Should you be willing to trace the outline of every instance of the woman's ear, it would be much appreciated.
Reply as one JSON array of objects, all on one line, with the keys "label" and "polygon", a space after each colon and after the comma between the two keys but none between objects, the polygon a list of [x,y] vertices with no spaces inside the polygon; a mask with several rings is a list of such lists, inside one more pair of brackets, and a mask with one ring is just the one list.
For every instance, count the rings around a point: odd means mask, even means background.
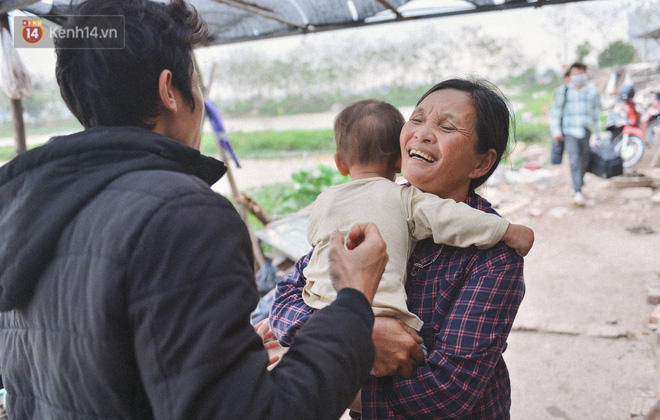
[{"label": "woman's ear", "polygon": [[334,160],[337,168],[342,176],[346,176],[349,175],[349,170],[348,166],[343,160],[338,152],[337,151],[334,155]]},{"label": "woman's ear", "polygon": [[470,174],[470,179],[476,179],[481,177],[487,174],[497,159],[497,154],[495,149],[490,149],[482,155],[478,156],[478,160],[476,165]]},{"label": "woman's ear", "polygon": [[178,111],[178,106],[172,84],[172,71],[165,69],[160,74],[158,83],[159,105],[163,108],[169,111],[174,112]]},{"label": "woman's ear", "polygon": [[394,166],[395,173],[400,173],[401,171],[401,165],[402,159],[400,155],[395,161]]}]

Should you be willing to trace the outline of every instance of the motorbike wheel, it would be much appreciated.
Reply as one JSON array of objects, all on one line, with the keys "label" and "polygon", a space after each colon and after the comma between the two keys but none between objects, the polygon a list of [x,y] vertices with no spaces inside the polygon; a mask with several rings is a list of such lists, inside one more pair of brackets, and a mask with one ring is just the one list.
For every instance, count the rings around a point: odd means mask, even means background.
[{"label": "motorbike wheel", "polygon": [[624,147],[622,135],[615,137],[613,142],[614,146],[614,151],[621,156],[623,163],[623,167],[627,168],[633,166],[639,162],[644,152],[644,141],[640,138],[634,135],[630,135],[626,146]]},{"label": "motorbike wheel", "polygon": [[651,122],[648,127],[646,133],[646,138],[650,145],[660,144],[660,118],[657,118]]}]

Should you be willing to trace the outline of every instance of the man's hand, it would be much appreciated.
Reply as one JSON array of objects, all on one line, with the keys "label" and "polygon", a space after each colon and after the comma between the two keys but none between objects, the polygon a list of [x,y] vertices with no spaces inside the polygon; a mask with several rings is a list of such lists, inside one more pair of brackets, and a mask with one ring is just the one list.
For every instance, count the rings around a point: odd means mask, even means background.
[{"label": "man's hand", "polygon": [[329,261],[331,278],[334,288],[338,291],[346,287],[357,289],[364,294],[371,304],[389,257],[386,252],[386,245],[374,223],[361,223],[353,226],[350,231],[344,247],[344,238],[339,231],[334,231],[330,238]]},{"label": "man's hand", "polygon": [[376,350],[376,356],[374,364],[371,371],[371,374],[378,377],[396,375],[404,377],[410,377],[413,369],[411,358],[419,365],[424,364],[424,353],[420,345],[423,341],[421,337],[411,328],[401,321],[390,317],[376,317],[373,329],[372,337]]},{"label": "man's hand", "polygon": [[359,413],[361,413],[361,389],[356,396],[353,401],[349,406],[348,408],[353,411]]},{"label": "man's hand", "polygon": [[557,144],[562,141],[564,141],[564,136],[560,134],[561,135],[553,136],[553,138],[552,138],[554,143]]}]

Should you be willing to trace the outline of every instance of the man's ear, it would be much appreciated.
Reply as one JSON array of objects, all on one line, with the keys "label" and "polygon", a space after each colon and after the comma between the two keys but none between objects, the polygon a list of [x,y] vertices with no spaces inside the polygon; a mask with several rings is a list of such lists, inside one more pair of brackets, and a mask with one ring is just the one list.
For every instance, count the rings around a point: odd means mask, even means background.
[{"label": "man's ear", "polygon": [[334,160],[337,168],[342,176],[346,176],[349,175],[349,170],[348,166],[343,160],[338,152],[337,151],[334,155]]},{"label": "man's ear", "polygon": [[160,73],[158,86],[159,98],[159,102],[160,106],[167,110],[171,112],[175,112],[178,110],[178,106],[172,84],[172,73],[169,69],[165,69]]},{"label": "man's ear", "polygon": [[476,165],[469,175],[471,179],[476,179],[487,174],[497,159],[497,154],[495,149],[489,149],[486,153],[478,157],[478,160]]}]

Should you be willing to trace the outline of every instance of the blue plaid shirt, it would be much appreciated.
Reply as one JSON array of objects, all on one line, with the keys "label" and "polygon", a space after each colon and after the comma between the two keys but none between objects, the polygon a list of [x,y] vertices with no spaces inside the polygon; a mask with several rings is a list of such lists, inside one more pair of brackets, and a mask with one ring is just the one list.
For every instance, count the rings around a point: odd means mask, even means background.
[{"label": "blue plaid shirt", "polygon": [[600,129],[600,98],[596,87],[593,83],[589,83],[582,89],[575,88],[573,84],[569,84],[558,88],[556,93],[555,98],[551,112],[551,133],[553,137],[563,134],[572,136],[576,138],[582,138],[586,135],[585,128],[594,134],[599,133]]},{"label": "blue plaid shirt", "polygon": [[[424,366],[415,369],[410,379],[393,376],[380,378],[370,377],[362,387],[362,415],[352,414],[354,418],[370,419],[505,419],[509,418],[510,398],[510,385],[507,368],[501,356],[506,347],[506,341],[524,294],[523,259],[501,242],[491,249],[483,250],[472,247],[465,249],[436,244],[430,239],[419,243],[408,261],[408,278],[406,286],[409,309],[424,321],[421,334],[429,352]],[[295,334],[314,311],[302,301],[302,289],[306,281],[301,272],[309,260],[310,253],[297,262],[294,272],[278,283],[275,299],[271,308],[271,327],[282,344],[291,346]],[[467,198],[466,203],[472,207],[495,213],[486,200],[474,194]]]}]

